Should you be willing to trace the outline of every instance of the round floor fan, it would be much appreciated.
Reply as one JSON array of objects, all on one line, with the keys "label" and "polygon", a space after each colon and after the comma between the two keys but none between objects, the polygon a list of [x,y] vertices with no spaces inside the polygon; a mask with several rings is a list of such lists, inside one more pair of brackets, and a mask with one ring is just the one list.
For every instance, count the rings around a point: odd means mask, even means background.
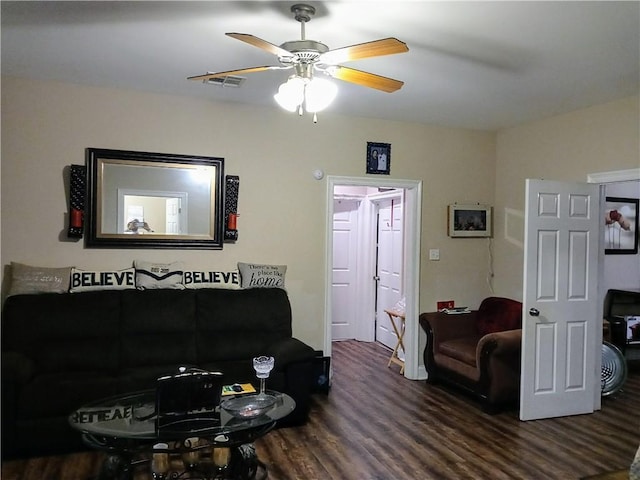
[{"label": "round floor fan", "polygon": [[602,345],[601,387],[602,396],[608,396],[613,394],[620,390],[624,384],[627,378],[627,364],[624,355],[619,348],[610,343],[605,341]]}]

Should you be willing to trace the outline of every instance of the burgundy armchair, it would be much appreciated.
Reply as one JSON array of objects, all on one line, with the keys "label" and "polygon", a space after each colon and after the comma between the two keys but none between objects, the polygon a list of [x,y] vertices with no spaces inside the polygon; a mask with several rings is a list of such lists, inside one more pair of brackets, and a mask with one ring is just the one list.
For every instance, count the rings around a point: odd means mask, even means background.
[{"label": "burgundy armchair", "polygon": [[420,315],[420,324],[427,335],[427,341],[424,353],[424,361],[428,376],[427,382],[432,384],[442,382],[462,389],[480,400],[485,411],[489,413],[494,413],[509,405],[516,403],[519,397],[522,311],[522,303],[511,299],[498,297],[487,297],[478,309],[464,314],[450,315],[443,313],[424,313]]}]

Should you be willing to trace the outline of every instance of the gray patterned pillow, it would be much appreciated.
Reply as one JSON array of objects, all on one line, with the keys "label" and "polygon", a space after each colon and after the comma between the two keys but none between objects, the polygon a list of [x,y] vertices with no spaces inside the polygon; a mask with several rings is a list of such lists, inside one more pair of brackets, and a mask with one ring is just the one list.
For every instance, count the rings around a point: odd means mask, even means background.
[{"label": "gray patterned pillow", "polygon": [[15,262],[11,262],[11,283],[9,295],[45,293],[65,293],[69,290],[71,267],[66,267],[56,268],[32,266]]}]

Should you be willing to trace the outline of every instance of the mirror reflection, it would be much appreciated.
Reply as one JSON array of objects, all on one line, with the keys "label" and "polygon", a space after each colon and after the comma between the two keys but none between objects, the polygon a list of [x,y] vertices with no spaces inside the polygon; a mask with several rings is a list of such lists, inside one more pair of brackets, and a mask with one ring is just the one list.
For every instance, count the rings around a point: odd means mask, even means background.
[{"label": "mirror reflection", "polygon": [[178,246],[183,244],[201,246],[205,248],[221,248],[222,222],[222,196],[221,192],[222,160],[209,157],[188,157],[171,155],[169,160],[162,154],[156,154],[88,149],[88,177],[93,190],[89,239],[89,246],[129,246]]}]

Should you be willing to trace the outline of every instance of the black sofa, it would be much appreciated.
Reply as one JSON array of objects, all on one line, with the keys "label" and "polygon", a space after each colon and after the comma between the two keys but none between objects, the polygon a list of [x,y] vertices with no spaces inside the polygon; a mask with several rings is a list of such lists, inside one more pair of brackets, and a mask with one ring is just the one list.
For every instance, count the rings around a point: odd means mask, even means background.
[{"label": "black sofa", "polygon": [[72,411],[87,402],[117,394],[154,388],[157,377],[176,372],[178,367],[187,365],[225,373],[225,383],[250,382],[258,387],[251,359],[259,355],[275,356],[275,366],[267,383],[267,387],[287,393],[295,399],[297,407],[280,426],[305,423],[308,415],[315,350],[292,336],[291,308],[286,292],[276,287],[234,290],[214,289],[186,290],[115,290],[79,293],[20,295],[9,297],[4,304],[2,323],[2,459],[63,453],[88,449],[81,442],[80,434],[68,425],[67,418]]}]

